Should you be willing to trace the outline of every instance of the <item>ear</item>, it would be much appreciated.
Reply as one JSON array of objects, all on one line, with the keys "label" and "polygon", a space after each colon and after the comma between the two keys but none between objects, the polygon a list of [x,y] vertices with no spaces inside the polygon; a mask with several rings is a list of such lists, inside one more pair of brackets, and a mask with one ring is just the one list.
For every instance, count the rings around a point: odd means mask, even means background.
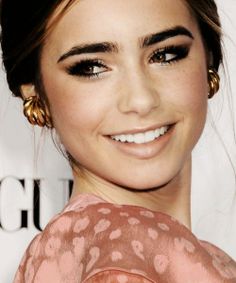
[{"label": "ear", "polygon": [[35,90],[35,86],[32,84],[24,84],[26,85],[21,85],[20,90],[22,95],[24,99],[26,99],[32,96],[36,96],[37,94]]}]

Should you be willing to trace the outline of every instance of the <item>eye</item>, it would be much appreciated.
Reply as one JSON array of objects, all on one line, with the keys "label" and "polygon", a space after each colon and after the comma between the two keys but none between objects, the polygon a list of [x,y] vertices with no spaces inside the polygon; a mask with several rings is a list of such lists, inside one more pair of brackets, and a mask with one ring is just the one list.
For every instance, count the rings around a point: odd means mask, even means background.
[{"label": "eye", "polygon": [[163,65],[169,64],[176,61],[183,59],[187,57],[189,52],[189,47],[187,46],[167,46],[169,47],[162,48],[155,51],[154,52],[151,56],[150,60],[149,60],[151,64],[156,63]]},{"label": "eye", "polygon": [[86,78],[99,77],[99,75],[109,70],[108,69],[108,68],[98,60],[95,60],[87,59],[76,63],[69,67],[67,69],[68,74],[75,76],[84,77]]}]

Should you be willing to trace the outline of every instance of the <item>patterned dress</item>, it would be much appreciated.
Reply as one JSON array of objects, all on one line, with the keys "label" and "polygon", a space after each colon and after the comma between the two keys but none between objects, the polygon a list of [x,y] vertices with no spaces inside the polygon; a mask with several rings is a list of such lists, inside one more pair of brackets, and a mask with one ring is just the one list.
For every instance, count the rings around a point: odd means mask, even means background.
[{"label": "patterned dress", "polygon": [[222,251],[210,243],[198,240],[186,227],[173,218],[165,214],[135,206],[125,205],[117,205],[106,202],[97,196],[86,194],[81,194],[68,203],[63,212],[52,219],[43,232],[34,238],[24,255],[13,283],[134,283],[216,283],[220,282],[231,283],[236,282],[236,262]]}]

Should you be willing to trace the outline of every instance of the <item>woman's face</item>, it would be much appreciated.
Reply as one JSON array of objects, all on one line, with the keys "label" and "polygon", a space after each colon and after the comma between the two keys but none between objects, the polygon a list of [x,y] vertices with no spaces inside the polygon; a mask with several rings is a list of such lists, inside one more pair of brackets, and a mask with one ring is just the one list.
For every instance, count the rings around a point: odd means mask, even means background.
[{"label": "woman's face", "polygon": [[142,189],[161,186],[180,174],[184,166],[191,156],[191,152],[201,133],[204,126],[207,106],[207,61],[204,47],[196,21],[185,5],[185,1],[177,0],[115,0],[82,0],[76,2],[60,21],[46,40],[41,56],[41,69],[43,81],[55,127],[64,146],[77,162],[81,168],[107,181],[131,188]]}]

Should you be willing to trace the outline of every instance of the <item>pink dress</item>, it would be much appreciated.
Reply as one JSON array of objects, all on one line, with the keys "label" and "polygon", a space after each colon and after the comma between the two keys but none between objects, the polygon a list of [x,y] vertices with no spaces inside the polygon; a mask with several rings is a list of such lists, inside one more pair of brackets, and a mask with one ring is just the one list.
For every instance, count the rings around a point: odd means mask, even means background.
[{"label": "pink dress", "polygon": [[137,206],[117,205],[111,204],[93,195],[82,194],[72,200],[63,211],[50,222],[42,233],[35,237],[26,252],[15,277],[14,283],[108,283],[189,283],[214,283],[223,282],[231,283],[236,282],[236,263],[221,250],[209,243],[197,239],[187,228],[171,217],[165,214],[148,210]]}]

